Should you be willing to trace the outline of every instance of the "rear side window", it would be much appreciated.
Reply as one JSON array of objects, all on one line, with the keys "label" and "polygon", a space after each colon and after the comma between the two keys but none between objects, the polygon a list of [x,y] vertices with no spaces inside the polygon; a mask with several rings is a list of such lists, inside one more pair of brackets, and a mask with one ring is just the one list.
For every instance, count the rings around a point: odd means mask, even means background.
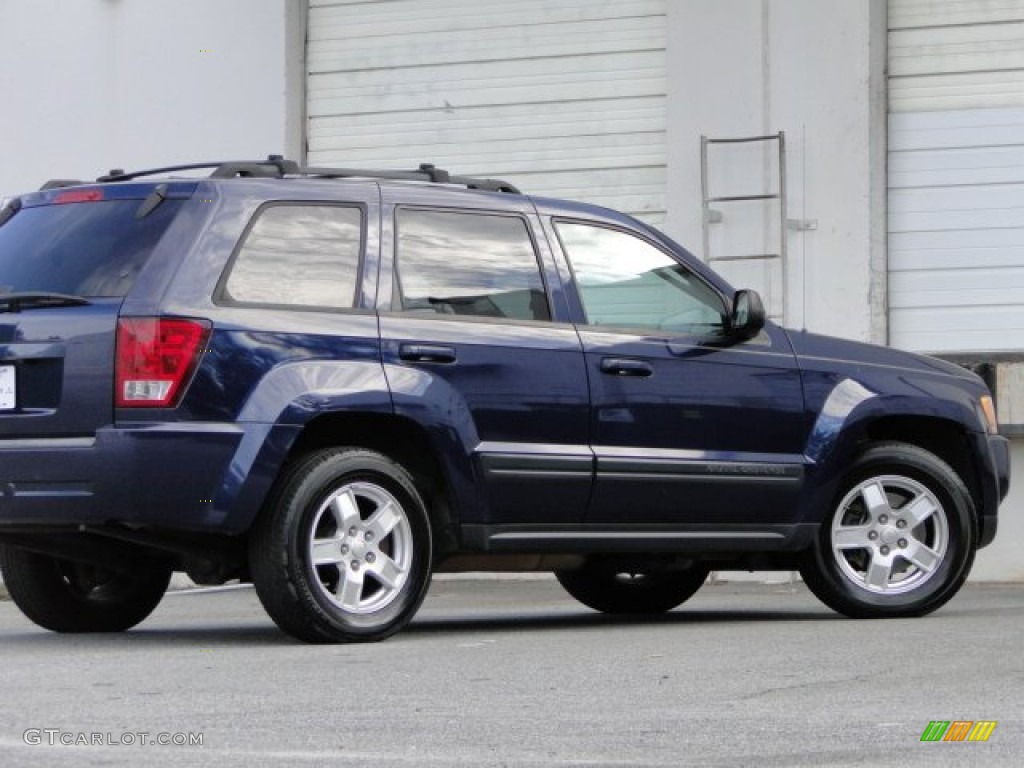
[{"label": "rear side window", "polygon": [[232,263],[221,297],[233,303],[323,308],[350,308],[354,306],[357,276],[362,245],[362,210],[356,207],[319,204],[275,204],[259,210]]},{"label": "rear side window", "polygon": [[398,217],[397,257],[398,289],[402,311],[425,314],[460,315],[546,321],[551,317],[534,245],[525,221],[518,216],[409,209],[402,209]]},{"label": "rear side window", "polygon": [[45,291],[92,297],[122,297],[129,291],[155,246],[181,207],[183,200],[168,199],[143,218],[136,218],[140,200],[122,199],[25,207],[0,227],[0,292]]}]

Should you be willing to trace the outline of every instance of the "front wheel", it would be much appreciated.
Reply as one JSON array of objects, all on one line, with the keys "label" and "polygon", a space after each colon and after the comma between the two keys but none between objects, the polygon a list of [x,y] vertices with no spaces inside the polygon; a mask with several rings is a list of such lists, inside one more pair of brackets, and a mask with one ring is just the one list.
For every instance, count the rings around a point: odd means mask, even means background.
[{"label": "front wheel", "polygon": [[555,576],[564,589],[575,599],[595,610],[611,614],[655,614],[669,611],[692,597],[706,581],[710,569],[696,563],[683,570],[660,569],[640,570],[624,569],[613,564],[594,561],[577,570],[557,571]]},{"label": "front wheel", "polygon": [[253,533],[250,544],[250,565],[256,590],[265,609],[279,627],[300,640],[321,643],[382,640],[409,623],[425,596],[431,573],[431,531],[426,509],[409,474],[399,465],[381,454],[361,449],[329,449],[313,453],[297,463],[283,478]]},{"label": "front wheel", "polygon": [[940,458],[918,447],[899,443],[881,443],[862,453],[849,472],[812,548],[806,553],[801,568],[802,577],[815,595],[834,610],[854,618],[906,617],[924,615],[939,608],[955,595],[968,575],[977,548],[977,530],[973,502],[960,476]]},{"label": "front wheel", "polygon": [[37,625],[56,632],[76,633],[95,632],[120,632],[135,626],[151,614],[165,594],[172,572],[170,565],[153,564],[142,568],[123,569],[85,564],[3,545],[0,549],[0,570],[11,598],[22,612]]}]

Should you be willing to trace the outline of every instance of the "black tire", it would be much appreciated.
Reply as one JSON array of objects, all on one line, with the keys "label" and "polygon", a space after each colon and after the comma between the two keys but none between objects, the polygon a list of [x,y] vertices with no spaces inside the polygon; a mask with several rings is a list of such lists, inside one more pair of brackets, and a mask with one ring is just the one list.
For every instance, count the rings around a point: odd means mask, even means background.
[{"label": "black tire", "polygon": [[621,569],[610,563],[594,561],[577,570],[559,571],[555,573],[557,580],[570,595],[583,604],[597,611],[612,614],[659,614],[673,609],[693,596],[706,581],[710,569],[697,563],[682,571],[658,568],[643,572]]},{"label": "black tire", "polygon": [[120,632],[135,626],[150,615],[165,594],[172,572],[170,565],[153,565],[143,569],[121,570],[78,563],[13,547],[0,547],[0,570],[11,598],[26,617],[43,628],[63,633]]},{"label": "black tire", "polygon": [[[250,567],[257,593],[268,614],[281,629],[304,642],[323,643],[378,641],[396,633],[414,617],[429,587],[432,563],[431,527],[426,509],[410,475],[399,464],[376,452],[351,448],[320,449],[295,463],[279,481],[250,537]],[[318,547],[320,565],[314,565],[313,546]]]},{"label": "black tire", "polygon": [[916,446],[894,442],[874,444],[859,456],[845,477],[822,524],[814,545],[805,553],[800,570],[806,584],[819,599],[834,610],[853,618],[891,618],[920,616],[938,609],[954,596],[967,578],[977,550],[977,520],[973,502],[963,481],[951,467],[935,455]]}]

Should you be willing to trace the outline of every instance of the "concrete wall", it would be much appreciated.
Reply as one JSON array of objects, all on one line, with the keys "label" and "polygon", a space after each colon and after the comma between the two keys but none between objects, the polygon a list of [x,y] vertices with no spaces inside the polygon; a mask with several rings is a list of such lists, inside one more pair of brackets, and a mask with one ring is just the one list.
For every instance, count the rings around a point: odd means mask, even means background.
[{"label": "concrete wall", "polygon": [[207,160],[259,158],[271,153],[296,154],[300,147],[302,107],[302,3],[291,0],[35,0],[28,2],[5,0],[0,5],[0,88],[3,94],[0,122],[3,162],[0,166],[0,198],[33,189],[49,178],[93,178],[114,166],[128,169]]},{"label": "concrete wall", "polygon": [[[700,137],[724,138],[786,132],[787,150],[788,219],[810,221],[816,230],[785,230],[789,252],[788,289],[785,300],[785,324],[860,340],[885,342],[885,3],[881,0],[729,0],[689,0],[668,4],[668,231],[698,253],[701,249]],[[711,225],[711,256],[779,250],[778,210],[773,203],[716,204],[723,222]],[[774,192],[778,185],[773,158],[750,147],[726,147],[709,162],[712,195]],[[748,263],[715,265],[735,283],[745,282],[770,294],[765,298],[779,310],[783,305],[779,272]]]}]

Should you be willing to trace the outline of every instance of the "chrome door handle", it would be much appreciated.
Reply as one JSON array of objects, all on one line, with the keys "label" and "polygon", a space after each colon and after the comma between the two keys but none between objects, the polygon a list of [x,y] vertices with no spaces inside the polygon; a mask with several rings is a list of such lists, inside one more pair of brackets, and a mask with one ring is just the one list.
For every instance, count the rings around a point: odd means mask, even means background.
[{"label": "chrome door handle", "polygon": [[601,361],[600,368],[603,373],[619,376],[640,377],[649,377],[653,375],[654,371],[652,366],[648,363],[642,360],[626,358],[606,358]]},{"label": "chrome door handle", "polygon": [[410,343],[399,345],[399,358],[406,361],[413,362],[441,363],[444,364],[456,362],[456,353],[453,347],[429,344]]}]

